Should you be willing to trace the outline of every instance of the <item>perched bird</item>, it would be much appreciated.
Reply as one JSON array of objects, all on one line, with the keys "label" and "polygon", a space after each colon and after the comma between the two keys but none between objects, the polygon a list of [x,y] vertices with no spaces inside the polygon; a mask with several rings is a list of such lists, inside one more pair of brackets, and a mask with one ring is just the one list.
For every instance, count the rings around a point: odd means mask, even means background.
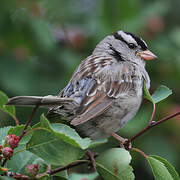
[{"label": "perched bird", "polygon": [[42,97],[36,96],[20,96],[9,99],[7,105],[14,105],[31,106],[33,105],[46,106],[50,108],[46,117],[57,116],[64,119],[78,131],[80,135],[94,139],[108,137],[116,132],[125,124],[135,116],[141,104],[143,93],[143,83],[145,82],[147,88],[150,88],[150,79],[145,67],[146,61],[157,58],[152,52],[148,50],[147,44],[138,36],[128,32],[119,31],[104,38],[96,47],[90,56],[83,60],[75,71],[66,87],[56,96],[51,96],[51,95]]}]

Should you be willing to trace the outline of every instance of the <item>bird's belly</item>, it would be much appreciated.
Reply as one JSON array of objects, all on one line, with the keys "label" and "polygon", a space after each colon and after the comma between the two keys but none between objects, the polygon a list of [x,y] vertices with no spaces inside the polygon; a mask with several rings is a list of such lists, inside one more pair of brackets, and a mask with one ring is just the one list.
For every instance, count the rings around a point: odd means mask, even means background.
[{"label": "bird's belly", "polygon": [[101,115],[82,124],[77,126],[76,129],[80,134],[81,136],[85,137],[89,137],[92,139],[102,138],[110,136],[112,132],[116,132],[117,131],[125,124],[134,117],[138,110],[140,106],[142,98],[142,94],[141,96],[130,97],[124,98],[120,98],[116,99],[110,108],[105,112]]}]

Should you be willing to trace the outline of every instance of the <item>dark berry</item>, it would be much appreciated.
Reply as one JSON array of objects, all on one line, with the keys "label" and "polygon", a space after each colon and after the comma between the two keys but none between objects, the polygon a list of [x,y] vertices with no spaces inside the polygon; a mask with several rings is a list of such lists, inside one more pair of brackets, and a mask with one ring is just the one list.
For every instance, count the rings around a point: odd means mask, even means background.
[{"label": "dark berry", "polygon": [[13,155],[13,149],[9,147],[4,147],[2,150],[3,156],[6,158],[10,159]]},{"label": "dark berry", "polygon": [[34,164],[29,164],[28,166],[27,164],[25,171],[27,176],[28,175],[30,177],[35,177],[38,173],[39,169],[38,165]]}]

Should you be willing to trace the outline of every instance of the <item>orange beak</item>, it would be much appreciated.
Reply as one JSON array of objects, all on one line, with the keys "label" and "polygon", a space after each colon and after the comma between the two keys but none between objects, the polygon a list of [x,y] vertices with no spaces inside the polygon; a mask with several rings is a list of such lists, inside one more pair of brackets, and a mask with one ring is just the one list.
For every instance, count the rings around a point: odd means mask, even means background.
[{"label": "orange beak", "polygon": [[152,53],[151,51],[147,50],[139,52],[136,54],[142,58],[142,59],[147,60],[152,60],[157,59],[157,56]]}]

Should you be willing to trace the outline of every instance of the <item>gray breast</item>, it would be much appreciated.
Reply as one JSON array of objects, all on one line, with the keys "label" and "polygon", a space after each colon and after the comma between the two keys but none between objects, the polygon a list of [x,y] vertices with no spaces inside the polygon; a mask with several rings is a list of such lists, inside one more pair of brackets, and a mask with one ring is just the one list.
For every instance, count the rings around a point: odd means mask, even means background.
[{"label": "gray breast", "polygon": [[90,137],[91,139],[95,139],[108,137],[110,136],[112,132],[116,132],[124,125],[135,116],[141,104],[142,98],[142,87],[137,94],[140,94],[137,96],[131,96],[124,98],[120,98],[116,99],[110,108],[100,116],[90,120],[82,124],[77,126],[76,129],[81,136],[84,137]]}]

